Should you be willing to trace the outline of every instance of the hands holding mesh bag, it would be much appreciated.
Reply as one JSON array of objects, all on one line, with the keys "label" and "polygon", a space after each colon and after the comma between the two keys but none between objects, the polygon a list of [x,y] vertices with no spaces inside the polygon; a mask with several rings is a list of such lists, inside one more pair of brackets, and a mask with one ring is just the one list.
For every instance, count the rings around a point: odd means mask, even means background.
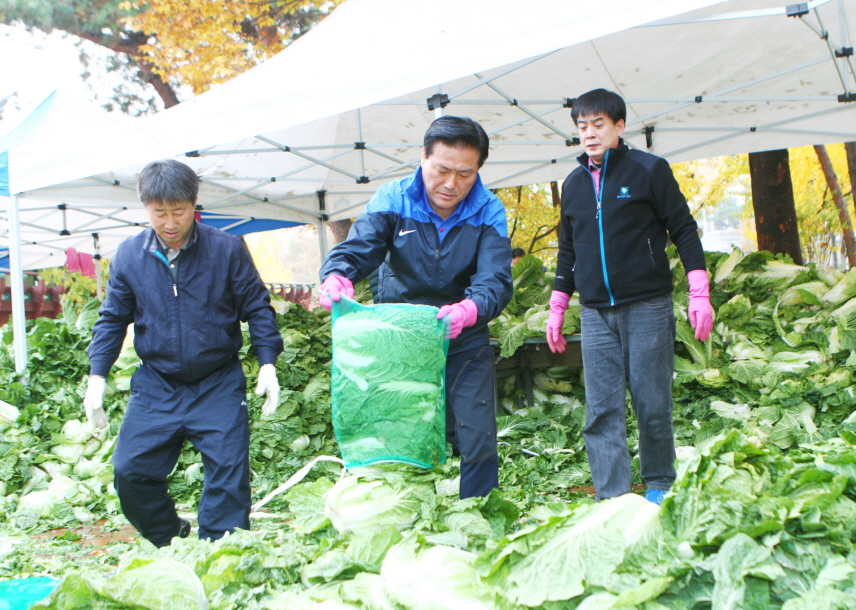
[{"label": "hands holding mesh bag", "polygon": [[437,315],[437,319],[442,319],[448,316],[449,320],[449,338],[454,339],[458,337],[464,328],[471,326],[476,322],[478,314],[477,306],[472,300],[466,299],[457,303],[441,307]]},{"label": "hands holding mesh bag", "polygon": [[354,290],[353,283],[346,277],[336,274],[330,274],[322,283],[320,287],[322,295],[319,300],[320,304],[326,311],[330,312],[332,308],[332,301],[338,302],[342,296],[349,298],[354,298]]}]

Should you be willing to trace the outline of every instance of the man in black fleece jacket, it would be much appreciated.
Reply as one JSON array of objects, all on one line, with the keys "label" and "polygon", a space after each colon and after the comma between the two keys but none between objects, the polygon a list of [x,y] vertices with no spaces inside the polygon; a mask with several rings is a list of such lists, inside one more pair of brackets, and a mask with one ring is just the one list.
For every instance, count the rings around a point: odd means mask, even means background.
[{"label": "man in black fleece jacket", "polygon": [[690,282],[689,319],[698,339],[707,341],[713,320],[704,255],[696,224],[666,160],[631,148],[623,143],[626,115],[625,101],[613,92],[598,88],[577,98],[571,110],[585,153],[578,158],[580,165],[564,181],[561,205],[561,233],[557,270],[546,333],[551,351],[562,352],[567,344],[561,330],[571,293],[579,289],[583,357],[587,409],[584,435],[597,500],[631,492],[631,470],[626,438],[625,385],[627,381],[638,420],[641,475],[647,487],[646,498],[659,505],[676,477],[671,388],[674,364],[675,323],[671,296],[673,279],[665,250],[668,238],[676,245]]}]

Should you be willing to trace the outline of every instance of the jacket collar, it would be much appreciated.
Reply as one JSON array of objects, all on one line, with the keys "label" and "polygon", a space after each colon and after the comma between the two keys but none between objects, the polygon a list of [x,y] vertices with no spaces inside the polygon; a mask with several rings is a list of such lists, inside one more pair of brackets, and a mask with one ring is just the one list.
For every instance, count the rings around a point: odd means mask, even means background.
[{"label": "jacket collar", "polygon": [[[159,250],[161,243],[156,233],[152,227],[148,227],[145,232],[145,236],[143,250],[153,254]],[[201,231],[202,223],[195,221],[192,234],[190,239],[190,243],[180,249],[186,251],[192,249],[197,244],[201,237],[202,229]]]},{"label": "jacket collar", "polygon": [[[605,155],[608,162],[613,163],[623,157],[628,152],[629,148],[624,142],[623,138],[621,138],[618,147],[609,149]],[[589,169],[589,157],[587,153],[582,153],[577,159],[580,165],[588,171]]]},{"label": "jacket collar", "polygon": [[[456,210],[460,213],[461,221],[478,213],[492,199],[493,195],[483,184],[479,173],[476,180],[467,196],[461,202]],[[402,183],[403,189],[411,200],[420,204],[425,200],[425,188],[422,173],[421,165],[410,177],[404,178]]]}]

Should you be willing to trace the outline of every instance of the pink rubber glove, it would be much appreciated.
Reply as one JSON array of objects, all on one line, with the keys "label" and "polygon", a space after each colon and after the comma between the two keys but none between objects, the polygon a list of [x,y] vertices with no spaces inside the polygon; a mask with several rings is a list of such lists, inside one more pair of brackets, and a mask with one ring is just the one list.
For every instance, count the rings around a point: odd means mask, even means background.
[{"label": "pink rubber glove", "polygon": [[330,274],[322,283],[320,287],[322,294],[319,300],[321,306],[327,311],[331,311],[332,305],[331,301],[339,301],[342,295],[352,299],[354,295],[354,290],[353,283],[345,277],[335,274]]},{"label": "pink rubber glove", "polygon": [[472,326],[476,321],[478,313],[476,304],[468,298],[457,303],[441,307],[437,315],[437,320],[449,316],[449,338],[453,339],[457,338],[465,327]]},{"label": "pink rubber glove", "polygon": [[687,275],[689,286],[689,296],[688,317],[691,325],[695,332],[695,338],[705,342],[709,337],[713,324],[713,313],[709,297],[709,280],[706,270],[692,270]]},{"label": "pink rubber glove", "polygon": [[564,322],[564,317],[567,310],[570,296],[566,293],[554,290],[549,301],[550,311],[546,328],[546,334],[548,346],[553,353],[561,353],[565,351],[567,342],[562,333],[562,329]]}]

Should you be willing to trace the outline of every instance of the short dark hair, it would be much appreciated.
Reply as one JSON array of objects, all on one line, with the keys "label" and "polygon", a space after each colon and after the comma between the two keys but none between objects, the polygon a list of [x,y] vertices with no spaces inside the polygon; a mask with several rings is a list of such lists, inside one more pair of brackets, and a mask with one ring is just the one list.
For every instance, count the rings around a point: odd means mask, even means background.
[{"label": "short dark hair", "polygon": [[199,183],[196,173],[188,166],[176,160],[166,159],[151,162],[144,167],[139,176],[137,190],[140,200],[146,205],[152,202],[161,202],[175,205],[187,201],[195,203],[198,195]]},{"label": "short dark hair", "polygon": [[426,158],[432,154],[434,143],[439,142],[451,147],[461,148],[465,147],[476,149],[479,153],[479,169],[488,157],[489,139],[484,129],[479,123],[468,117],[444,116],[434,120],[424,135],[423,145]]},{"label": "short dark hair", "polygon": [[521,248],[518,247],[511,250],[511,257],[514,258],[522,257],[526,255],[525,251]]},{"label": "short dark hair", "polygon": [[601,88],[592,90],[583,94],[574,100],[571,112],[571,117],[576,126],[579,116],[589,116],[604,113],[616,124],[620,120],[626,121],[626,104],[622,97],[615,93],[605,89]]}]

